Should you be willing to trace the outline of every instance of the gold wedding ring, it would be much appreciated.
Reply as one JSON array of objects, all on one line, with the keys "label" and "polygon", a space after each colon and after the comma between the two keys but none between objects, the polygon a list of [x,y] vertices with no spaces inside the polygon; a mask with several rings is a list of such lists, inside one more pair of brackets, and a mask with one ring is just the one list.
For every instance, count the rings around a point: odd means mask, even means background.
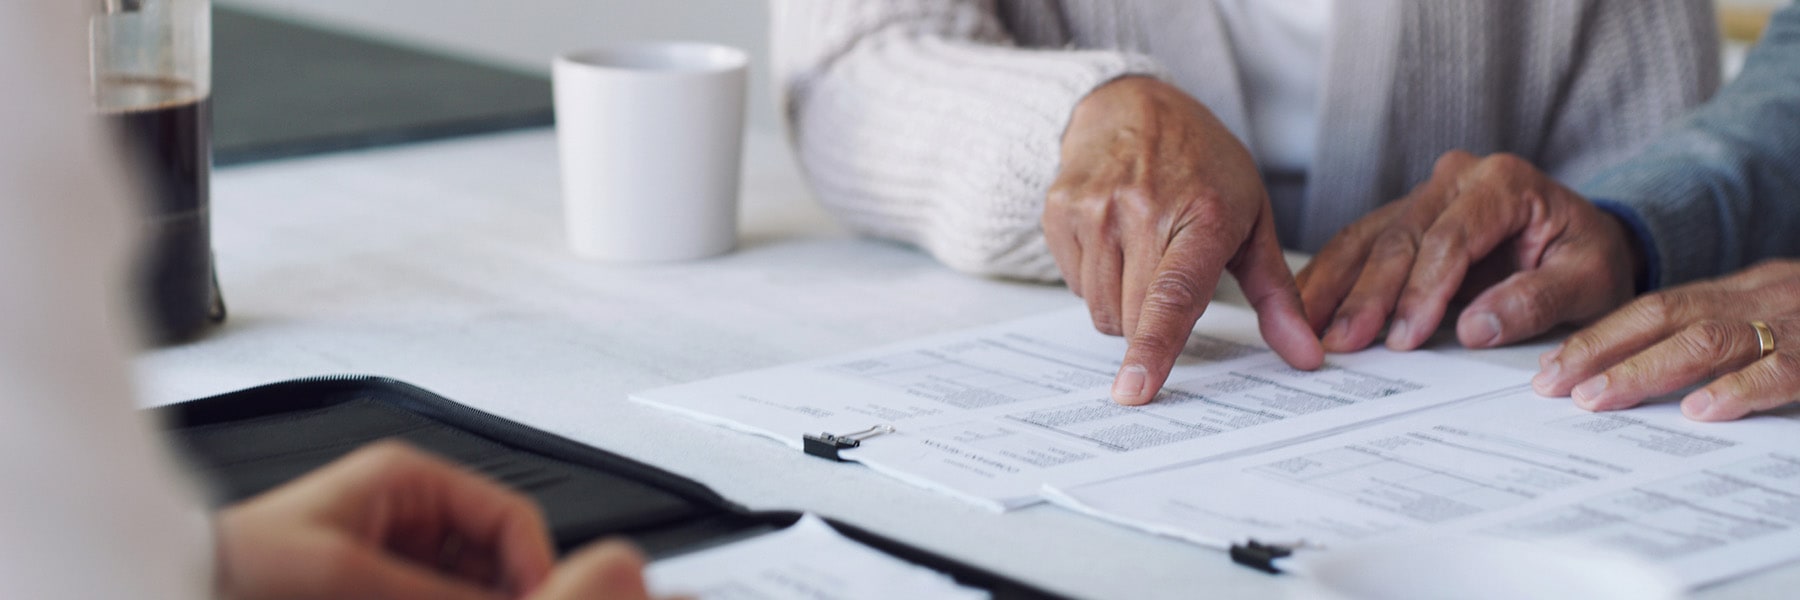
[{"label": "gold wedding ring", "polygon": [[1771,329],[1766,322],[1753,320],[1749,323],[1755,330],[1758,338],[1759,348],[1759,359],[1767,356],[1771,353],[1775,351],[1775,340]]}]

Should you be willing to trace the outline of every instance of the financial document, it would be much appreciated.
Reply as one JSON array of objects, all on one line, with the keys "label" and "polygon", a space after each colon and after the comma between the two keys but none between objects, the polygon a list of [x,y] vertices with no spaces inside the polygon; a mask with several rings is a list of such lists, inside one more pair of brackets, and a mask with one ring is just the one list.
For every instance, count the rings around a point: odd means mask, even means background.
[{"label": "financial document", "polygon": [[1188,465],[1060,489],[1049,494],[1055,502],[1108,520],[1209,545],[1222,546],[1249,539],[1329,548],[1347,543],[1418,534],[1465,534],[1528,541],[1583,542],[1622,551],[1664,566],[1689,586],[1698,586],[1800,558],[1800,423],[1790,416],[1766,416],[1724,425],[1688,421],[1671,402],[1616,413],[1589,413],[1573,407],[1566,399],[1547,399],[1522,391],[1461,403],[1254,455]]},{"label": "financial document", "polygon": [[799,448],[804,434],[846,434],[886,425],[895,429],[841,455],[902,480],[1002,511],[1042,501],[1045,486],[1064,487],[1230,454],[1325,433],[1495,391],[1525,380],[1521,371],[1425,353],[1396,354],[1380,350],[1330,358],[1325,368],[1310,372],[1291,369],[1260,342],[1253,313],[1233,306],[1214,306],[1200,322],[1160,396],[1148,406],[1124,407],[1111,402],[1109,388],[1125,350],[1124,340],[1094,332],[1084,309],[1072,309],[989,327],[938,336],[846,356],[735,375],[635,394],[634,399],[727,427],[765,436]]},{"label": "financial document", "polygon": [[1249,540],[1317,549],[1416,535],[1468,535],[1609,547],[1660,564],[1691,587],[1800,559],[1800,416],[1792,412],[1721,424],[1689,422],[1670,401],[1621,412],[1590,413],[1528,391],[1529,372],[1423,351],[1396,353],[1380,349],[1329,357],[1323,369],[1293,370],[1260,343],[1252,312],[1215,305],[1199,323],[1163,392],[1149,406],[1123,407],[1111,402],[1108,389],[1126,344],[1095,332],[1083,308],[831,358],[644,392],[635,399],[727,427],[763,435],[799,448],[804,434],[849,433],[887,425],[895,429],[841,452],[843,457],[908,482],[1001,510],[1046,501],[1119,524],[1219,548]]},{"label": "financial document", "polygon": [[990,598],[988,592],[960,585],[947,575],[897,559],[842,536],[822,520],[809,515],[784,530],[722,546],[657,561],[645,570],[646,583],[652,596],[692,598],[699,600],[770,600],[798,598],[821,600],[910,600],[920,598],[966,599],[971,600]]}]

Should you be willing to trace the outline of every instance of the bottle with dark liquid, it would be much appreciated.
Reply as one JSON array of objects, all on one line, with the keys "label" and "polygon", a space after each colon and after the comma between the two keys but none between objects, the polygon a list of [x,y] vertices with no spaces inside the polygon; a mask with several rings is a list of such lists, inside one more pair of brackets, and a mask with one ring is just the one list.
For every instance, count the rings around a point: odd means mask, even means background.
[{"label": "bottle with dark liquid", "polygon": [[226,316],[216,280],[210,243],[209,194],[211,159],[210,60],[210,4],[208,0],[101,0],[91,28],[95,107],[110,122],[123,154],[133,167],[143,222],[142,246],[134,265],[133,300],[150,341],[161,345],[194,339]]}]

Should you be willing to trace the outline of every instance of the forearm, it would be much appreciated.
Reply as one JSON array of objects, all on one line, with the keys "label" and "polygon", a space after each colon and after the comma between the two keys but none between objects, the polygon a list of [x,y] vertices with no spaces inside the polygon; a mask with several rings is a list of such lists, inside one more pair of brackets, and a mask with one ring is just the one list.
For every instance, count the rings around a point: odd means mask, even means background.
[{"label": "forearm", "polygon": [[1039,224],[1045,194],[1058,171],[1061,137],[1075,106],[1094,89],[1123,75],[1158,73],[1158,67],[1147,57],[1128,53],[1022,49],[1015,46],[988,2],[957,0],[843,3],[832,0],[785,0],[776,4],[777,74],[783,86],[788,123],[803,166],[821,202],[849,226],[863,233],[920,245],[951,267],[974,273],[1053,280],[1057,268],[1044,246]]},{"label": "forearm", "polygon": [[1659,255],[1661,283],[1665,286],[1725,274],[1766,258],[1800,254],[1800,177],[1800,66],[1800,11],[1789,9],[1778,16],[1741,76],[1699,111],[1681,121],[1640,154],[1603,172],[1580,190],[1591,198],[1612,200],[1630,208],[1641,219]]}]

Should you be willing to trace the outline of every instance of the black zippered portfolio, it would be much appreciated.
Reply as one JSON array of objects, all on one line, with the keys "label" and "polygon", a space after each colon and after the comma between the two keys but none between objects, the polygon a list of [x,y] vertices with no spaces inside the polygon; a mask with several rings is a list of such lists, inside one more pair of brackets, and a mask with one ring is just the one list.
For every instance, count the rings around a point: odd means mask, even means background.
[{"label": "black zippered portfolio", "polygon": [[[287,381],[154,409],[179,451],[214,485],[221,505],[261,493],[328,463],[368,443],[385,439],[401,440],[482,473],[534,498],[542,508],[559,550],[567,551],[602,537],[619,536],[630,539],[652,557],[666,556],[746,538],[792,525],[801,515],[796,512],[747,510],[698,483],[653,466],[476,410],[407,383],[376,377],[345,376]],[[987,590],[997,599],[1060,597],[1014,580],[830,519],[826,521],[843,535],[900,559],[946,573],[964,585]]]}]

